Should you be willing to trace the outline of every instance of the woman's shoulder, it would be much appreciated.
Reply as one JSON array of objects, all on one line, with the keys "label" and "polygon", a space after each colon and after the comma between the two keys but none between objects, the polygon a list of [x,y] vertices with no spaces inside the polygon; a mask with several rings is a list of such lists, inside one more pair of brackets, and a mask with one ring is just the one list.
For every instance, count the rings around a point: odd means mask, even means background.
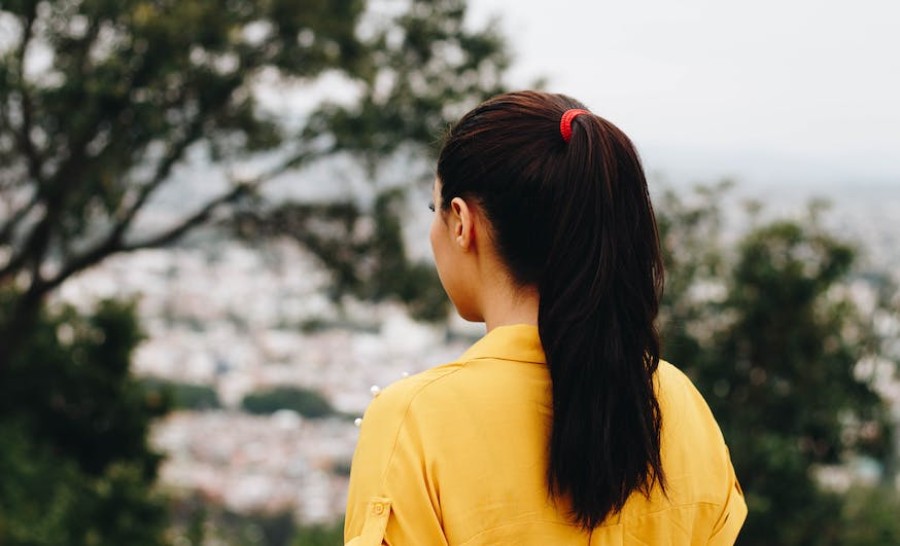
[{"label": "woman's shoulder", "polygon": [[[733,474],[727,446],[718,423],[706,400],[686,374],[668,362],[660,362],[658,373],[659,402],[662,415],[663,431],[663,445],[666,461],[675,474],[696,475],[702,481],[708,479],[714,482],[711,476],[718,475],[724,476]],[[698,489],[707,489],[699,486]]]},{"label": "woman's shoulder", "polygon": [[443,427],[459,427],[460,415],[480,414],[483,419],[492,417],[481,414],[480,410],[489,405],[495,412],[504,408],[519,407],[523,398],[529,397],[542,400],[546,396],[549,379],[545,366],[535,366],[520,362],[510,362],[499,359],[470,358],[465,354],[459,360],[437,366],[402,379],[384,388],[370,404],[362,418],[365,425],[376,421],[382,430],[406,426],[421,429],[439,430]]},{"label": "woman's shoulder", "polygon": [[369,424],[373,421],[398,424],[409,415],[413,405],[422,405],[423,400],[426,406],[436,396],[440,396],[441,390],[441,385],[452,379],[454,375],[463,370],[464,366],[462,362],[452,362],[436,366],[424,371],[399,380],[381,390],[365,411],[363,422]]},{"label": "woman's shoulder", "polygon": [[662,381],[678,384],[683,386],[687,383],[692,385],[692,383],[687,375],[683,371],[673,364],[671,362],[660,359],[657,371]]},{"label": "woman's shoulder", "polygon": [[666,361],[660,361],[657,374],[658,398],[663,416],[664,424],[667,419],[671,425],[682,429],[689,428],[698,433],[704,432],[711,435],[713,439],[721,441],[721,432],[713,414],[706,400],[688,375],[680,369]]},{"label": "woman's shoulder", "polygon": [[689,508],[709,512],[702,518],[709,527],[721,537],[737,531],[746,514],[746,506],[732,466],[729,450],[716,419],[705,399],[687,374],[668,362],[661,361],[657,373],[658,398],[662,415],[662,444],[663,464],[668,477],[678,476],[677,481],[670,481],[664,500],[656,499],[668,506],[683,509]]},{"label": "woman's shoulder", "polygon": [[686,405],[693,406],[709,411],[707,403],[689,376],[683,371],[668,361],[660,360],[657,372],[657,386],[661,404],[671,403],[682,406]]}]

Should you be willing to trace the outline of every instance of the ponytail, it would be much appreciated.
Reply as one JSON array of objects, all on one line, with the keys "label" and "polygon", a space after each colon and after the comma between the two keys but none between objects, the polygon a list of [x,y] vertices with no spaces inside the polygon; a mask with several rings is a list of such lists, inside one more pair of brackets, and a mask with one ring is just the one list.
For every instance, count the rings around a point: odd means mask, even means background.
[{"label": "ponytail", "polygon": [[659,338],[655,325],[662,274],[655,223],[640,165],[626,136],[599,117],[580,116],[567,152],[571,159],[560,183],[572,185],[578,195],[558,212],[556,232],[548,248],[547,265],[539,283],[540,302],[538,323],[552,381],[553,408],[549,456],[548,479],[551,492],[570,497],[575,520],[585,528],[597,527],[610,512],[619,512],[634,489],[648,496],[655,481],[664,482],[660,453],[661,417],[652,379],[659,362]]},{"label": "ponytail", "polygon": [[438,162],[443,204],[460,195],[476,199],[489,219],[497,249],[519,285],[537,286],[540,296],[538,327],[552,382],[552,417],[547,474],[548,488],[552,496],[569,500],[573,522],[589,530],[601,524],[607,516],[619,512],[634,490],[648,496],[655,484],[666,489],[660,453],[661,414],[652,379],[659,363],[660,343],[655,323],[663,279],[657,229],[643,171],[633,145],[616,126],[582,110],[560,124],[563,112],[584,107],[566,96],[526,92],[498,96],[470,112],[451,130]]}]

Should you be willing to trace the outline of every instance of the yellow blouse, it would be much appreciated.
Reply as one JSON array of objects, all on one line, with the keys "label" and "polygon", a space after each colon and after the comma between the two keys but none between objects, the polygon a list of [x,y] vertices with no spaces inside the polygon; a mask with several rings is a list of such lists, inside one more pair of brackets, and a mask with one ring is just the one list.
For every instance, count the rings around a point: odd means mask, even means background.
[{"label": "yellow blouse", "polygon": [[663,420],[662,454],[668,497],[655,488],[649,499],[637,492],[628,499],[623,510],[589,533],[567,522],[565,501],[555,501],[548,495],[545,478],[550,404],[550,381],[536,326],[518,325],[495,328],[457,360],[403,380],[383,390],[366,411],[352,465],[344,538],[352,546],[458,545],[463,546],[510,544],[521,545],[733,545],[748,511],[722,436],[708,406],[687,377],[671,365],[661,361],[656,377]]}]

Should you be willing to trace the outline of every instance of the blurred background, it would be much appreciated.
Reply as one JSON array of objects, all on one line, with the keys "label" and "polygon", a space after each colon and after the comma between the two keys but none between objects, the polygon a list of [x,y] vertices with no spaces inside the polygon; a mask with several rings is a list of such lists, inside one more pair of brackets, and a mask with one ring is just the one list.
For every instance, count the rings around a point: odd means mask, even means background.
[{"label": "blurred background", "polygon": [[661,318],[665,357],[691,375],[720,421],[750,508],[740,545],[900,545],[900,295],[900,33],[900,5],[891,0],[726,3],[709,0],[613,2],[465,0],[1,0],[0,5],[0,545],[249,545],[339,545],[350,460],[371,389],[454,358],[484,331],[452,314],[431,264],[427,233],[434,156],[447,126],[480,101],[503,90],[537,87],[574,96],[630,134],[642,154],[656,205],[669,270]]}]

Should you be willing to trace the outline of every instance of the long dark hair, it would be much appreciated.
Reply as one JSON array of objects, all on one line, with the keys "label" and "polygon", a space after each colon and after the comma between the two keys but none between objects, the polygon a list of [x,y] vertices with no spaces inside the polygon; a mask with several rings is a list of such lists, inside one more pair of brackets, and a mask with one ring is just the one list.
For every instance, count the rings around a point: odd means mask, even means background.
[{"label": "long dark hair", "polygon": [[655,483],[666,489],[660,454],[661,415],[652,380],[659,363],[660,342],[655,322],[664,279],[656,223],[643,170],[633,144],[615,125],[591,113],[574,118],[570,142],[562,140],[560,118],[567,109],[586,107],[568,96],[526,91],[496,96],[467,113],[450,131],[438,159],[437,174],[441,182],[441,203],[444,208],[457,196],[473,199],[489,219],[494,243],[518,285],[537,287],[540,296],[538,327],[552,382],[552,423],[549,444],[548,486],[550,494],[570,500],[573,522],[589,530],[599,525],[607,516],[619,512],[630,495],[636,490],[648,496]]}]

